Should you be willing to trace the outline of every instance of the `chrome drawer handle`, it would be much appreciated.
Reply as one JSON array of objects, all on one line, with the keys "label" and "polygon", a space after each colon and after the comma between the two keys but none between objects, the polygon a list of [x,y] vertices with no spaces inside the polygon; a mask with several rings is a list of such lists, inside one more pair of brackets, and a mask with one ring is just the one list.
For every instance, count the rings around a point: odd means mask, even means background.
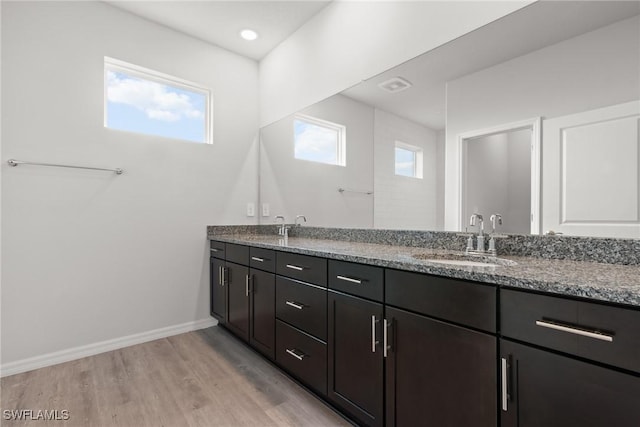
[{"label": "chrome drawer handle", "polygon": [[300,305],[295,303],[296,302],[289,301],[285,301],[286,305],[288,305],[297,309],[302,310],[304,307],[304,305]]},{"label": "chrome drawer handle", "polygon": [[305,268],[301,267],[295,265],[287,264],[286,267],[292,269],[299,271],[301,271]]},{"label": "chrome drawer handle", "polygon": [[501,390],[502,410],[506,412],[508,409],[508,390],[507,386],[508,382],[507,376],[508,370],[507,358],[501,358]]},{"label": "chrome drawer handle", "polygon": [[338,275],[336,277],[337,279],[353,283],[360,284],[362,283],[362,280],[352,278],[344,276]]},{"label": "chrome drawer handle", "polygon": [[215,248],[211,248],[210,251],[214,252],[218,252],[222,250]]},{"label": "chrome drawer handle", "polygon": [[263,258],[255,257],[251,257],[252,260],[259,262],[264,262],[264,259]]},{"label": "chrome drawer handle", "polygon": [[538,320],[534,323],[538,326],[578,335],[596,339],[608,342],[613,342],[613,336],[608,335],[604,334],[594,331],[585,330],[573,327],[571,327],[551,322]]},{"label": "chrome drawer handle", "polygon": [[376,323],[380,322],[377,320],[375,315],[371,315],[371,335],[372,339],[371,344],[371,349],[372,353],[376,353],[376,347],[379,343],[379,342],[376,338]]},{"label": "chrome drawer handle", "polygon": [[286,349],[286,352],[297,359],[301,361],[307,356],[304,354],[299,354],[295,352],[295,349]]}]

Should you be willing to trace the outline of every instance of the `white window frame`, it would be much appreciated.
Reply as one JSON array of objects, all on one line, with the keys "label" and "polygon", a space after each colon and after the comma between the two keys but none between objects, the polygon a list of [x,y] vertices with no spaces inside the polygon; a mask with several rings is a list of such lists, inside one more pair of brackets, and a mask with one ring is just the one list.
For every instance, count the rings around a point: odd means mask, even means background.
[{"label": "white window frame", "polygon": [[[401,141],[395,141],[394,148],[394,175],[397,176],[407,178],[423,179],[423,154],[424,150],[421,147],[405,143]],[[395,168],[395,164],[396,160],[395,155],[395,148],[399,148],[404,150],[413,152],[415,156],[413,176],[400,175],[396,173]]]},{"label": "white window frame", "polygon": [[[116,130],[108,127],[107,122],[108,115],[107,110],[108,97],[107,92],[107,73],[110,71],[122,72],[132,76],[155,82],[160,84],[164,84],[205,95],[206,99],[205,104],[205,137],[203,142],[194,141],[159,135],[153,135],[164,138],[195,143],[213,144],[213,98],[211,90],[196,83],[180,78],[106,56],[104,58],[104,127],[109,129]],[[131,132],[144,135],[152,135],[144,133]]]},{"label": "white window frame", "polygon": [[[295,114],[294,117],[293,126],[294,158],[298,160],[308,161],[333,166],[339,166],[346,167],[346,126],[303,114]],[[299,120],[310,124],[326,128],[337,132],[336,163],[328,163],[315,161],[306,159],[302,159],[295,157],[295,140],[296,136],[295,131],[295,120]]]}]

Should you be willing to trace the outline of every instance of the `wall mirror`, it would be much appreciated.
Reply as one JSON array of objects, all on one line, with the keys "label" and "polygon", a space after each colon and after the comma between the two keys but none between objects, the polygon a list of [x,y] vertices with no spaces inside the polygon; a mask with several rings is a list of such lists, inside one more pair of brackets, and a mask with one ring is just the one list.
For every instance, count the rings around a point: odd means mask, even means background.
[{"label": "wall mirror", "polygon": [[468,220],[472,213],[503,215],[502,233],[537,234],[549,232],[586,236],[640,238],[640,3],[624,1],[538,2],[261,129],[260,156],[260,224],[273,223],[275,215],[284,215],[290,223],[297,214],[305,214],[309,225],[337,227],[469,231]]}]

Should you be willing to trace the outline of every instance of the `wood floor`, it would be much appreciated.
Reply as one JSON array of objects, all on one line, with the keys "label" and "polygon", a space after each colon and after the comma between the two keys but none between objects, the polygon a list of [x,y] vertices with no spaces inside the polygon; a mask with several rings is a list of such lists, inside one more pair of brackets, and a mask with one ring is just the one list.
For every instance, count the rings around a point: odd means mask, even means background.
[{"label": "wood floor", "polygon": [[[351,425],[323,403],[288,378],[276,368],[239,342],[222,328],[214,327],[187,333],[1,379],[0,426],[118,426],[135,427],[154,426],[342,426]],[[69,421],[7,421],[4,416],[4,410],[31,409],[35,415],[38,410],[69,410]]]}]

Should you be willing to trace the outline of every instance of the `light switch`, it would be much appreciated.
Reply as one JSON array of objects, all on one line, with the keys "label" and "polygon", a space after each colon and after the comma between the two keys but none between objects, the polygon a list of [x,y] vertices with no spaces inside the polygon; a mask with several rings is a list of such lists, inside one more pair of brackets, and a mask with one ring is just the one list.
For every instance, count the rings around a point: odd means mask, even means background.
[{"label": "light switch", "polygon": [[269,205],[268,203],[263,203],[262,206],[262,216],[264,217],[268,217],[270,216]]},{"label": "light switch", "polygon": [[254,217],[255,215],[255,204],[251,202],[247,204],[247,216],[250,217]]}]

